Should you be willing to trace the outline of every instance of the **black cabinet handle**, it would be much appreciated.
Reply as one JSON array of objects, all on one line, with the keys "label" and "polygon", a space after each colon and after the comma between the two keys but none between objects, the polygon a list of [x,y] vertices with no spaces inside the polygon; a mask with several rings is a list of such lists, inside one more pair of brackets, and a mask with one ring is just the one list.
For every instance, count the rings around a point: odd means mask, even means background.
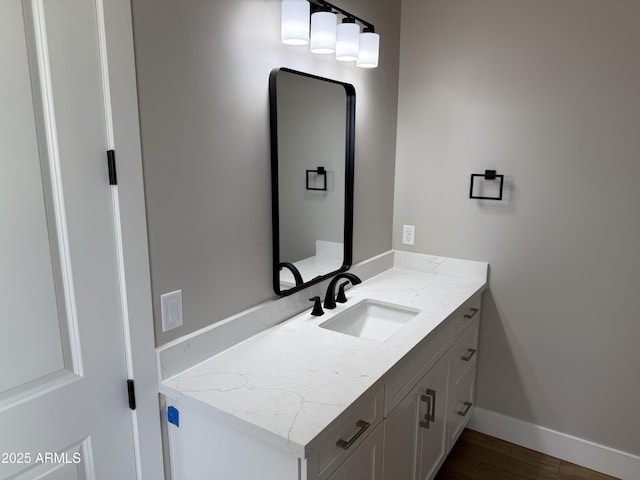
[{"label": "black cabinet handle", "polygon": [[464,314],[464,318],[469,319],[471,319],[475,314],[479,312],[479,309],[475,308],[471,308],[469,313],[468,314]]},{"label": "black cabinet handle", "polygon": [[469,348],[466,350],[470,353],[466,356],[462,356],[461,359],[464,361],[470,361],[472,357],[476,354],[477,350],[475,349]]},{"label": "black cabinet handle", "polygon": [[460,411],[457,412],[457,416],[458,415],[465,417],[469,411],[473,404],[470,402],[464,402],[465,407],[464,410]]},{"label": "black cabinet handle", "polygon": [[344,450],[349,449],[353,444],[371,425],[370,423],[363,420],[357,420],[356,426],[361,429],[353,435],[353,437],[348,440],[339,439],[335,445]]},{"label": "black cabinet handle", "polygon": [[426,389],[426,395],[421,395],[421,401],[427,403],[427,412],[425,416],[424,420],[420,421],[420,426],[426,429],[430,429],[430,422],[435,421],[436,397],[436,391],[432,389]]}]

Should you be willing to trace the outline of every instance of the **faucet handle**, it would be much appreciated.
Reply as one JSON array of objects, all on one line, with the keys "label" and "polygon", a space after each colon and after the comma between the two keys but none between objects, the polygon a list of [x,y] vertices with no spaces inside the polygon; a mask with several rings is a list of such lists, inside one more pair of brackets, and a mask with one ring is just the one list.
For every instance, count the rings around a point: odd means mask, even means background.
[{"label": "faucet handle", "polygon": [[346,303],[347,301],[346,295],[345,292],[345,288],[349,283],[349,281],[345,281],[339,285],[339,291],[337,296],[335,300],[339,303]]},{"label": "faucet handle", "polygon": [[318,296],[316,296],[309,299],[309,300],[314,302],[314,306],[312,310],[311,315],[316,316],[320,316],[324,314],[324,312],[321,305],[321,298]]}]

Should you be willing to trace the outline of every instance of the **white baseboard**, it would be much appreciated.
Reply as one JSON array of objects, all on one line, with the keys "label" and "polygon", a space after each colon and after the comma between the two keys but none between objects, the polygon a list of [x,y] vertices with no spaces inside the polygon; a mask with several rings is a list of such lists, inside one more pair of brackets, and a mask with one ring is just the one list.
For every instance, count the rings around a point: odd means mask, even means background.
[{"label": "white baseboard", "polygon": [[618,450],[510,417],[476,407],[468,427],[471,429],[566,461],[625,480],[640,480],[640,457],[635,455]]}]

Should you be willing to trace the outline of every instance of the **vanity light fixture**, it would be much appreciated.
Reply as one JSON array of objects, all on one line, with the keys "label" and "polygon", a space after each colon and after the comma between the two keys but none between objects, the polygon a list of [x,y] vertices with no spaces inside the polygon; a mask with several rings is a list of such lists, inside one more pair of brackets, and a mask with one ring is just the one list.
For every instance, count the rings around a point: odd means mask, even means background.
[{"label": "vanity light fixture", "polygon": [[281,42],[290,45],[305,45],[309,43],[309,23],[310,5],[307,0],[282,0],[281,23]]},{"label": "vanity light fixture", "polygon": [[360,29],[359,25],[355,23],[355,19],[351,17],[345,17],[341,24],[337,25],[336,46],[336,60],[343,61],[356,61],[358,58],[360,46]]},{"label": "vanity light fixture", "polygon": [[331,11],[329,7],[321,7],[311,15],[311,26],[310,49],[312,53],[323,54],[335,53],[336,41],[336,14]]},{"label": "vanity light fixture", "polygon": [[[310,42],[310,52],[322,54],[335,53],[335,58],[340,61],[354,61],[358,67],[367,68],[374,68],[378,66],[380,37],[375,31],[374,25],[324,0],[282,0],[282,15],[281,38],[283,43],[291,45],[305,45]],[[342,17],[341,22],[337,24],[338,16]]]},{"label": "vanity light fixture", "polygon": [[379,43],[380,39],[379,35],[369,28],[365,28],[363,32],[360,35],[359,50],[358,57],[356,61],[356,65],[363,68],[375,68],[378,66],[379,52]]}]

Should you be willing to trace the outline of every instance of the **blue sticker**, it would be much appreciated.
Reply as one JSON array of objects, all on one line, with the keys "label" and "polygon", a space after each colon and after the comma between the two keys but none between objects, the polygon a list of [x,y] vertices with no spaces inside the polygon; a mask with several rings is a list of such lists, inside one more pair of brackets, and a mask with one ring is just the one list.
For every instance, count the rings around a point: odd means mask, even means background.
[{"label": "blue sticker", "polygon": [[179,410],[172,406],[169,406],[167,410],[168,422],[175,425],[177,427],[179,427]]}]

